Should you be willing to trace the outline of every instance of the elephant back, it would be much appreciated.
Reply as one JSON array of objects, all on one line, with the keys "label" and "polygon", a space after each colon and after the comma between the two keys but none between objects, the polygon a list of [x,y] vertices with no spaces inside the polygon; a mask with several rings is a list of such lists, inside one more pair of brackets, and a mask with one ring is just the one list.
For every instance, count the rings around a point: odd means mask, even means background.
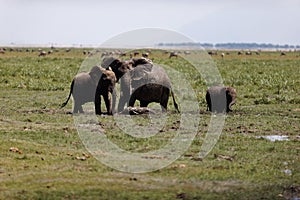
[{"label": "elephant back", "polygon": [[134,88],[137,88],[147,84],[155,84],[163,86],[169,88],[171,88],[171,83],[169,78],[167,74],[164,69],[160,66],[159,65],[147,64],[142,64],[144,65],[139,65],[132,70],[131,72],[132,84]]}]

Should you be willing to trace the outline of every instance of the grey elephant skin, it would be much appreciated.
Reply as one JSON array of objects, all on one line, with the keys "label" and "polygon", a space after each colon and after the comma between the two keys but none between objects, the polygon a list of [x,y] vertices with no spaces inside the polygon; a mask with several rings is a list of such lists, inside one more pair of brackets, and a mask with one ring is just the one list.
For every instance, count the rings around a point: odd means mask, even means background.
[{"label": "grey elephant skin", "polygon": [[163,112],[167,110],[167,106],[169,97],[171,92],[173,100],[174,108],[179,112],[178,106],[175,100],[173,92],[171,88],[171,82],[168,76],[162,67],[153,64],[150,60],[142,58],[143,59],[132,60],[133,69],[124,75],[121,79],[121,92],[120,99],[118,107],[118,111],[122,111],[124,108],[124,106],[127,102],[129,107],[133,107],[136,100],[140,100],[140,107],[147,107],[149,103],[155,102],[160,104]]},{"label": "grey elephant skin", "polygon": [[128,63],[127,61],[127,65],[129,65],[127,72],[121,77],[120,82],[120,98],[118,106],[118,112],[124,111],[123,110],[125,105],[129,106],[128,105],[131,94],[132,87],[131,84],[131,77],[133,73],[132,72],[133,69],[140,65],[144,65],[144,70],[151,70],[152,64],[152,62],[148,59],[142,58],[138,58],[140,59],[131,59]]},{"label": "grey elephant skin", "polygon": [[236,102],[236,94],[237,96],[236,90],[235,88],[228,86],[213,86],[209,88],[208,88],[206,92],[206,96],[207,108],[208,111],[220,113],[224,112],[228,112],[232,111],[231,106],[235,104]]},{"label": "grey elephant skin", "polygon": [[101,114],[101,99],[100,95],[102,95],[104,99],[106,106],[108,114],[112,114],[114,108],[112,108],[112,100],[111,95],[117,79],[113,71],[103,68],[99,66],[95,66],[88,72],[82,72],[78,74],[73,78],[70,89],[69,95],[66,101],[62,104],[61,108],[66,106],[72,94],[74,102],[73,114],[78,113],[83,113],[82,105],[88,102],[95,102],[95,110],[96,114]]},{"label": "grey elephant skin", "polygon": [[95,112],[97,115],[101,115],[102,114],[101,109],[101,97],[99,96],[103,96],[103,100],[104,99],[108,115],[113,115],[114,111],[115,113],[115,108],[116,96],[114,90],[117,79],[114,72],[109,68],[110,69],[103,70],[102,73],[101,77],[97,86],[95,94]]}]

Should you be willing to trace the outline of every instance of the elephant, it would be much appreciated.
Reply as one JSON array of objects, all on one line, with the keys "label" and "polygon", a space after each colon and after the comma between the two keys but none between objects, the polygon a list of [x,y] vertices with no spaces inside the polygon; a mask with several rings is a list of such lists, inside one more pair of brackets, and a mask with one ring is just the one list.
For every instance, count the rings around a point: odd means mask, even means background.
[{"label": "elephant", "polygon": [[140,107],[147,107],[149,103],[154,102],[160,103],[163,112],[167,111],[167,106],[170,92],[172,96],[175,109],[179,112],[178,106],[175,100],[173,92],[171,88],[171,81],[162,67],[155,65],[149,59],[143,58],[138,59],[134,59],[130,61],[132,64],[133,69],[124,75],[121,79],[121,92],[120,99],[118,107],[119,112],[124,109],[124,105],[128,102],[128,107],[133,107],[136,100],[140,100]]},{"label": "elephant", "polygon": [[140,58],[136,59],[132,59],[124,63],[126,66],[127,64],[127,69],[123,70],[124,73],[125,71],[127,72],[120,77],[122,77],[120,80],[120,98],[118,108],[118,112],[119,112],[123,111],[125,104],[127,104],[129,101],[130,96],[131,92],[131,75],[130,71],[134,68],[139,65],[148,65],[148,68],[152,63],[152,61],[148,59],[144,58]]},{"label": "elephant", "polygon": [[74,104],[73,113],[83,113],[82,104],[89,102],[95,102],[95,110],[96,114],[101,114],[101,99],[100,95],[102,95],[104,99],[106,106],[108,114],[112,114],[114,109],[112,106],[112,101],[109,94],[110,92],[112,95],[115,85],[116,81],[116,77],[113,71],[109,68],[106,69],[102,67],[98,66],[93,66],[90,72],[82,72],[78,74],[74,77],[70,88],[70,92],[68,97],[66,101],[61,106],[61,108],[66,106],[72,94],[74,100]]},{"label": "elephant", "polygon": [[42,56],[46,56],[48,54],[44,51],[41,51],[38,56],[41,57]]},{"label": "elephant", "polygon": [[226,111],[227,113],[232,111],[231,106],[235,104],[236,102],[236,89],[232,87],[226,86],[213,86],[209,88],[208,88],[206,92],[207,111],[215,112],[220,113]]},{"label": "elephant", "polygon": [[146,70],[151,70],[152,66],[152,62],[150,59],[142,58],[144,57],[137,59],[132,59],[126,63],[130,65],[130,70],[125,73],[120,80],[120,98],[118,106],[118,112],[119,112],[123,111],[125,104],[128,104],[130,98],[131,92],[131,74],[133,73],[129,72],[134,68],[139,65],[144,65]]},{"label": "elephant", "polygon": [[117,78],[117,83],[121,77],[126,73],[132,69],[132,62],[130,61],[121,61],[120,59],[113,57],[105,57],[102,62],[102,66],[106,68],[110,67],[115,74],[116,78]]},{"label": "elephant", "polygon": [[116,97],[114,89],[115,89],[115,85],[117,81],[117,79],[114,72],[110,69],[112,68],[107,68],[106,70],[102,70],[102,74],[100,78],[99,82],[96,89],[95,96],[95,111],[97,115],[101,115],[102,114],[101,109],[101,99],[100,95],[102,95],[105,102],[106,107],[108,116],[109,115],[113,115],[113,114],[115,111],[115,107]]},{"label": "elephant", "polygon": [[178,57],[178,53],[176,52],[170,52],[169,58],[176,57],[177,58]]}]

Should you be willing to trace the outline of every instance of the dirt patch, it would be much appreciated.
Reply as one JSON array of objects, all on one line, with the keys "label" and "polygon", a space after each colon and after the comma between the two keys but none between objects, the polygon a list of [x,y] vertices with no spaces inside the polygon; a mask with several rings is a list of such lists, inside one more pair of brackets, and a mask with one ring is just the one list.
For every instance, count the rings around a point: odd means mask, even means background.
[{"label": "dirt patch", "polygon": [[300,108],[296,108],[291,111],[295,112],[300,112]]},{"label": "dirt patch", "polygon": [[23,110],[19,111],[19,112],[27,114],[68,114],[68,112],[62,109],[49,109],[45,108],[43,109],[37,109],[27,110]]}]

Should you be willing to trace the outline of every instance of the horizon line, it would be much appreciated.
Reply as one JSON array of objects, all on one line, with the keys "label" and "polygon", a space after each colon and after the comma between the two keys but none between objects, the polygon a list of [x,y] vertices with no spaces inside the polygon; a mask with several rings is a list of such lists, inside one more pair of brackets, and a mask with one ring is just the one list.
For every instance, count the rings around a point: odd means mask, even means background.
[{"label": "horizon line", "polygon": [[[156,44],[154,44],[154,47],[164,46],[166,47],[172,44],[172,45],[177,46],[189,47],[189,45],[181,45],[184,44],[193,44],[197,45],[198,44],[201,46],[212,45],[212,48],[218,49],[217,48],[216,46],[220,45],[231,44],[237,44],[248,45],[252,44],[261,45],[271,45],[275,47],[271,48],[272,49],[299,49],[300,45],[296,44],[282,44],[255,42],[220,42],[216,43],[206,42],[195,42],[181,43],[183,42],[177,43],[168,43],[160,42]],[[5,47],[26,48],[37,48],[41,47],[44,48],[49,48],[53,47],[58,48],[107,48],[106,46],[101,47],[101,44],[95,45],[97,44],[68,44],[48,43],[41,44],[35,43],[14,43],[12,42],[8,44],[0,44],[1,48]],[[267,47],[266,48],[262,47],[261,47],[258,48],[267,49],[271,49]],[[282,46],[277,48],[275,46]],[[236,48],[239,49],[243,49],[245,48]],[[191,48],[194,45],[190,45]],[[246,49],[250,49],[246,47],[245,49]],[[283,47],[283,46],[287,46],[288,47]]]}]

